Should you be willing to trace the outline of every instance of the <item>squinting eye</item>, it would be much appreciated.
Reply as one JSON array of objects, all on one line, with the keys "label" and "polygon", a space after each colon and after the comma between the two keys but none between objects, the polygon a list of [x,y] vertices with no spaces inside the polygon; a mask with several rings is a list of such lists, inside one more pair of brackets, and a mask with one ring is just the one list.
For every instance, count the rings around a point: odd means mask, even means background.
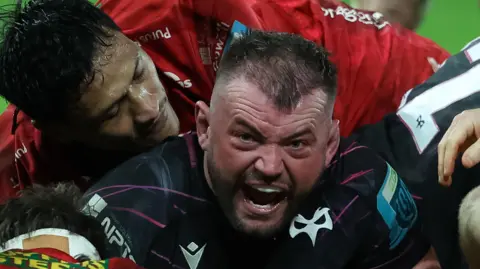
[{"label": "squinting eye", "polygon": [[134,74],[133,79],[135,81],[139,81],[143,79],[145,75],[146,71],[145,73],[145,68],[141,68],[140,70],[136,70]]},{"label": "squinting eye", "polygon": [[303,141],[299,140],[297,141],[293,141],[290,146],[294,149],[298,149],[302,148],[305,144]]},{"label": "squinting eye", "polygon": [[239,135],[240,140],[242,140],[244,142],[252,142],[253,140],[253,136],[252,136],[248,134],[244,133]]}]

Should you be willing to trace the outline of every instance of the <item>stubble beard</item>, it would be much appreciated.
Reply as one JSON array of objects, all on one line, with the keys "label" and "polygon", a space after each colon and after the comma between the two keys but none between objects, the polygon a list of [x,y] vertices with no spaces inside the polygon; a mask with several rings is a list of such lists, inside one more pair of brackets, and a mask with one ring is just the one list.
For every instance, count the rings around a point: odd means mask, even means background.
[{"label": "stubble beard", "polygon": [[[295,201],[290,200],[283,217],[279,225],[273,225],[261,228],[257,227],[253,227],[246,225],[245,221],[241,219],[235,211],[234,198],[235,192],[239,189],[235,185],[242,182],[246,175],[242,175],[242,179],[238,180],[234,182],[229,178],[223,174],[221,170],[217,167],[212,151],[206,151],[206,166],[210,179],[210,186],[217,199],[220,206],[225,216],[234,230],[247,236],[259,239],[265,239],[272,238],[286,228],[292,221],[298,208],[299,200],[303,201],[306,195],[302,195],[294,200]],[[231,184],[226,183],[228,182],[232,182]]]}]

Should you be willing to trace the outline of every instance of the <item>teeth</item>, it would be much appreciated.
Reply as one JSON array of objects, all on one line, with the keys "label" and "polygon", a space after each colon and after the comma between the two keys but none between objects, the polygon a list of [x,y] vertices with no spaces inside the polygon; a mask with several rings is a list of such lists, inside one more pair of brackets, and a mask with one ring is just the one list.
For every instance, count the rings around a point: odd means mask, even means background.
[{"label": "teeth", "polygon": [[268,193],[279,193],[283,191],[279,188],[273,187],[263,187],[253,186],[254,189],[261,192]]},{"label": "teeth", "polygon": [[266,210],[270,209],[274,207],[274,205],[270,204],[263,205],[255,204],[253,201],[249,200],[248,202],[252,205],[260,209],[262,209]]}]

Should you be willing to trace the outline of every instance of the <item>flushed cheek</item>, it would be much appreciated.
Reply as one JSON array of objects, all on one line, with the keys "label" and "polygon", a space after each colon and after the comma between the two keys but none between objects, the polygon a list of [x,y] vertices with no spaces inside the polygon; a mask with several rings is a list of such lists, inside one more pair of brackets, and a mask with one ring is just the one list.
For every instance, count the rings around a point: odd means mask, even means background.
[{"label": "flushed cheek", "polygon": [[214,154],[216,159],[215,161],[219,169],[222,169],[223,173],[228,173],[233,178],[237,178],[243,174],[247,171],[254,161],[254,157],[252,153],[239,151],[231,147],[220,146],[216,148]]}]

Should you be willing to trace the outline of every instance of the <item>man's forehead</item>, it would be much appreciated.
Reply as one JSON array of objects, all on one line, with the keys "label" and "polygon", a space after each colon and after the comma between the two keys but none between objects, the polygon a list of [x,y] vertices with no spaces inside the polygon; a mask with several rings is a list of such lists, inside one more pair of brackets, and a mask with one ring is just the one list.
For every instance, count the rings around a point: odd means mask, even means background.
[{"label": "man's forehead", "polygon": [[133,62],[138,55],[138,49],[136,44],[121,33],[115,33],[109,42],[111,42],[109,46],[99,49],[96,55],[94,56],[93,61],[94,68],[102,72],[102,74],[112,76],[119,75],[123,70],[128,68],[127,64]]},{"label": "man's forehead", "polygon": [[257,128],[262,130],[266,133],[280,131],[295,131],[299,128],[312,130],[316,128],[329,118],[327,111],[325,94],[320,90],[314,91],[315,93],[302,97],[293,109],[284,109],[278,108],[271,99],[254,85],[242,84],[230,84],[219,98],[220,109],[214,109],[213,113],[217,113],[216,118],[226,120],[228,125],[249,125],[253,124]]},{"label": "man's forehead", "polygon": [[100,110],[106,106],[110,105],[111,101],[122,95],[126,91],[130,81],[130,74],[135,67],[136,60],[139,52],[137,45],[120,33],[116,33],[111,40],[111,46],[100,49],[93,61],[94,67],[96,71],[94,79],[82,97],[81,102],[88,106],[87,110],[93,109],[92,114],[98,114],[96,110]]},{"label": "man's forehead", "polygon": [[[261,89],[256,85],[242,78],[233,80],[227,84],[220,91],[221,100],[230,106],[246,106],[255,106],[259,108],[270,108],[284,114],[289,114],[298,110],[305,110],[316,109],[322,112],[326,113],[326,107],[328,104],[328,95],[321,89],[312,89],[311,93],[301,96],[296,104],[292,107],[278,107],[273,99],[276,98],[275,93],[269,93],[269,89]],[[291,97],[287,96],[282,96],[283,99],[295,99]],[[291,95],[297,94],[293,88]]]}]

